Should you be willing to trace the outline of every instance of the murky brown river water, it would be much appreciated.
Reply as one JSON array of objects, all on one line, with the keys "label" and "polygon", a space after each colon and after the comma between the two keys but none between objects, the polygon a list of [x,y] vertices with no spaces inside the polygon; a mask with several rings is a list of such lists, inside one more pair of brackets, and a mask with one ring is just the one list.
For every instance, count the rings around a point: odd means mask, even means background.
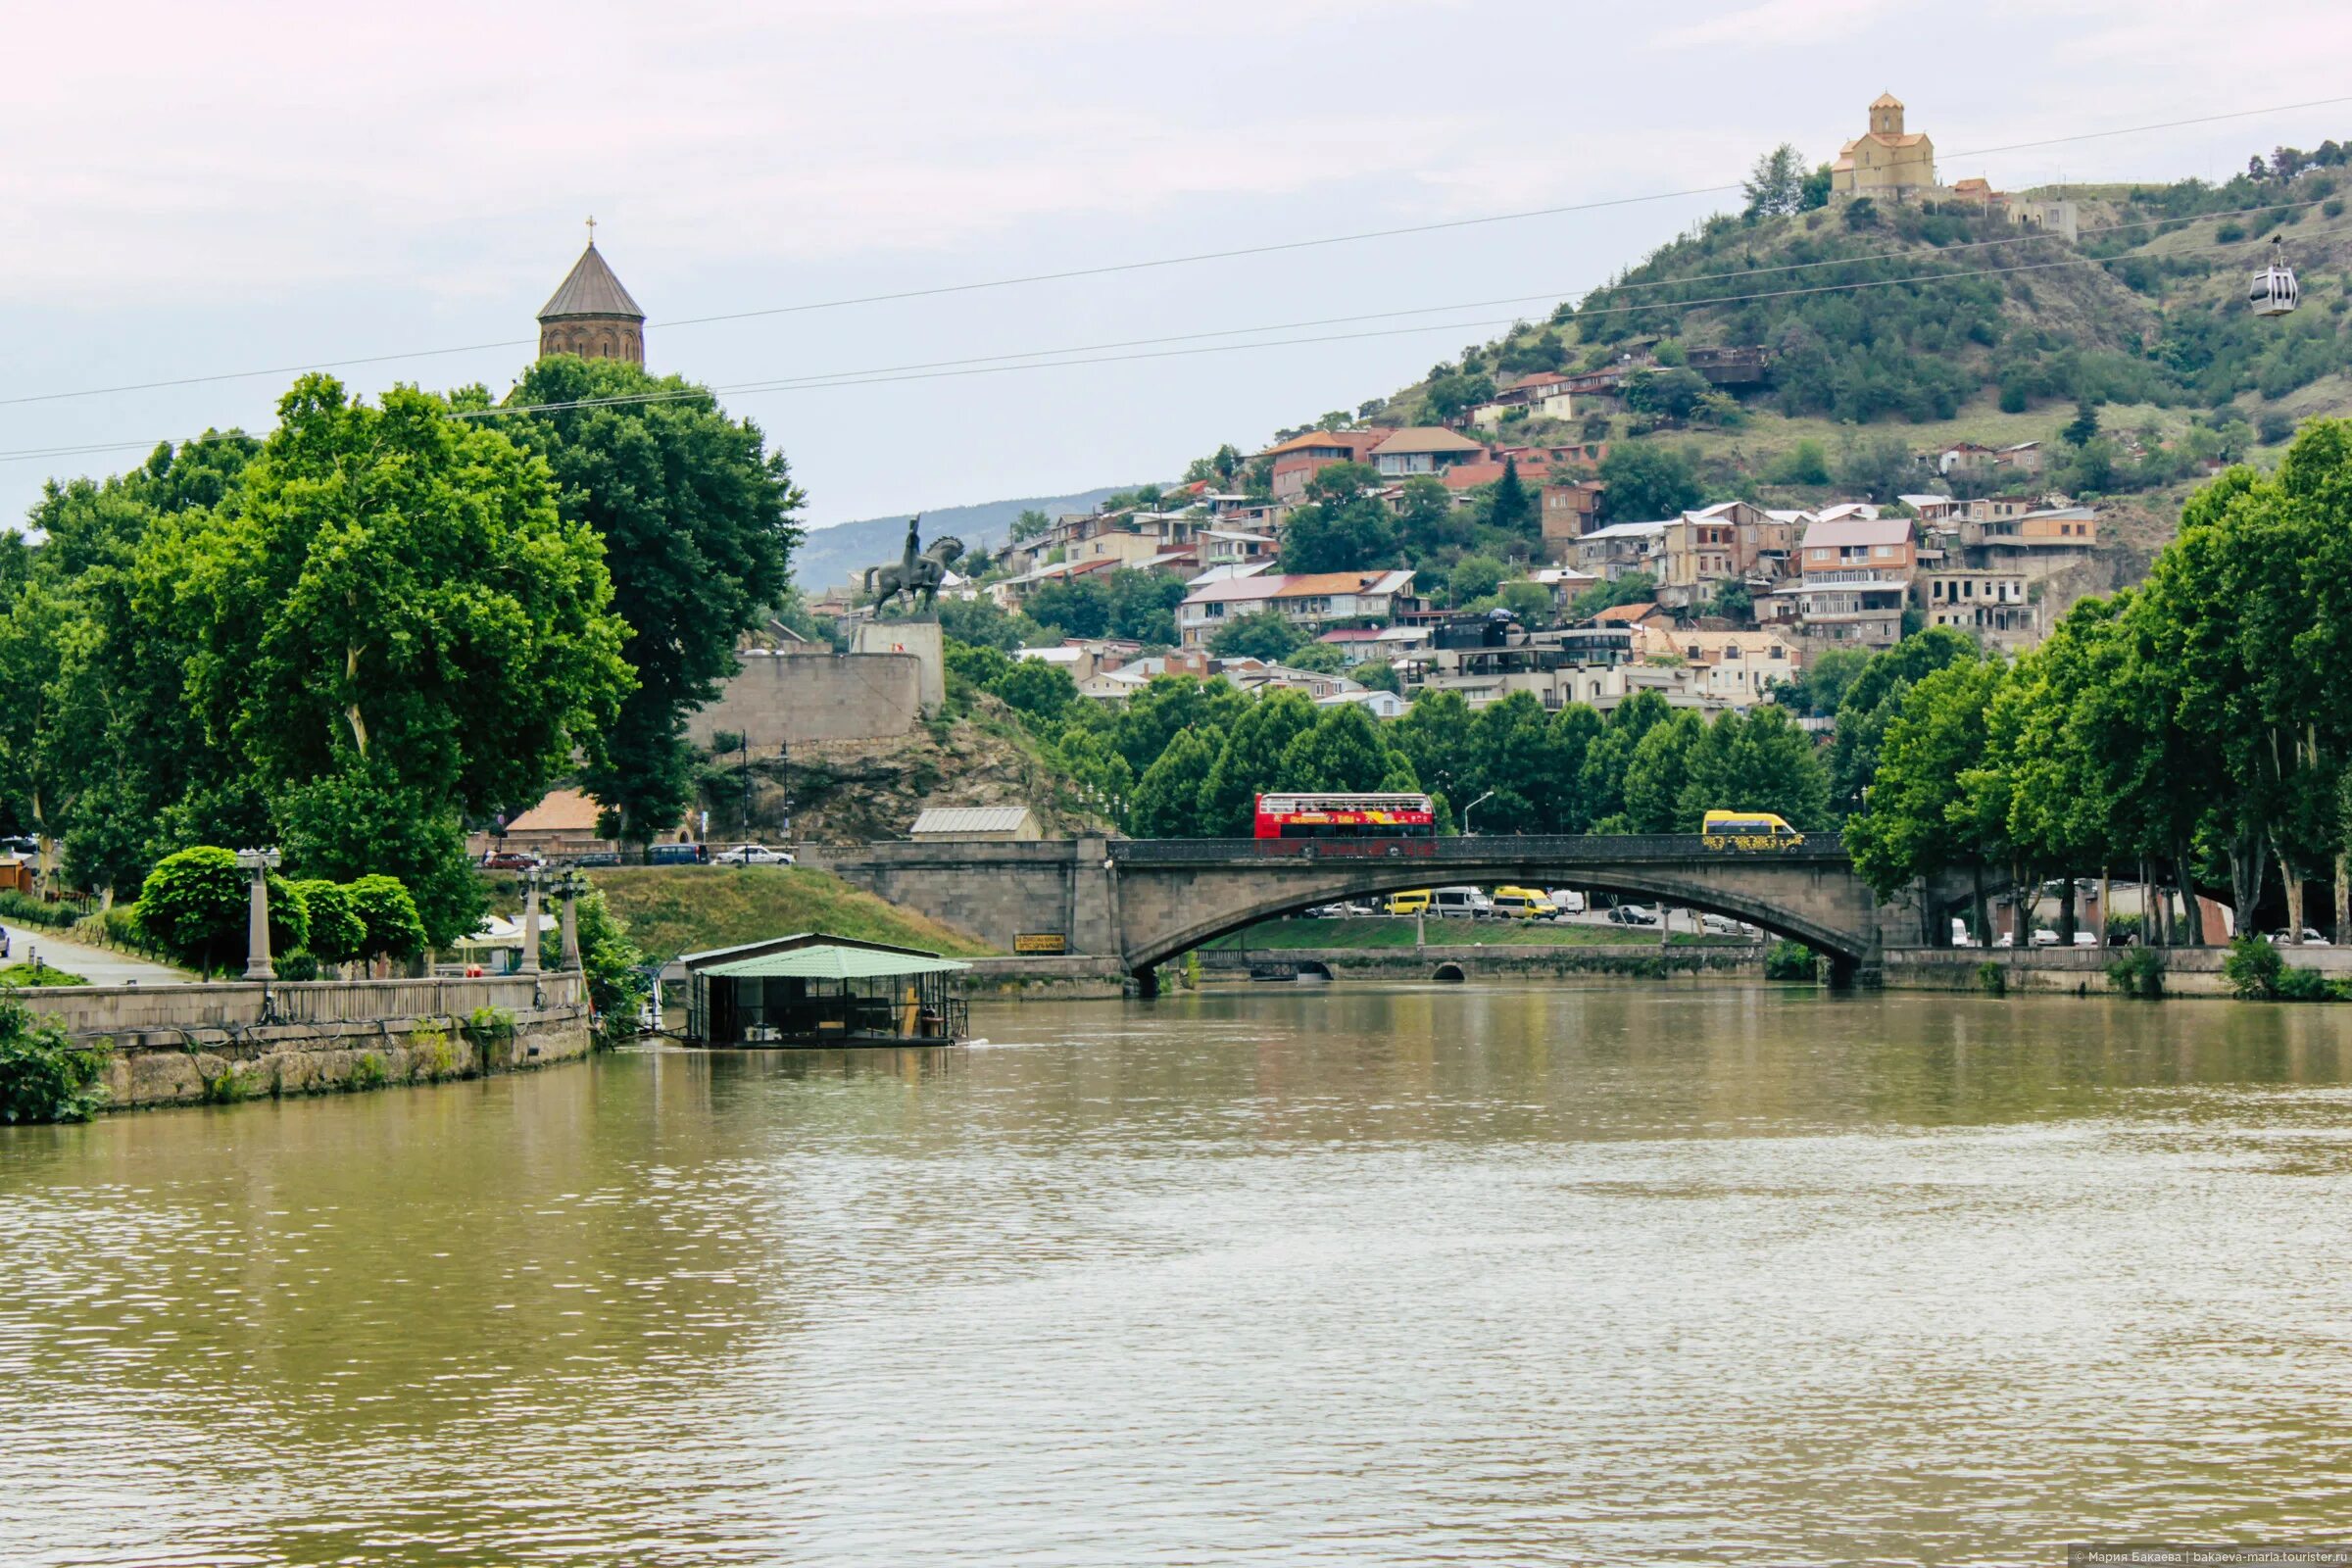
[{"label": "murky brown river water", "polygon": [[1143,1004],[979,1008],[989,1048],[905,1054],[633,1054],[489,1084],[118,1117],[80,1128],[0,1131],[0,1560],[12,1563],[1056,1563],[2055,1562],[2080,1539],[2317,1539],[2352,1522],[2352,1010],[1626,987],[1292,992],[1259,986]]}]

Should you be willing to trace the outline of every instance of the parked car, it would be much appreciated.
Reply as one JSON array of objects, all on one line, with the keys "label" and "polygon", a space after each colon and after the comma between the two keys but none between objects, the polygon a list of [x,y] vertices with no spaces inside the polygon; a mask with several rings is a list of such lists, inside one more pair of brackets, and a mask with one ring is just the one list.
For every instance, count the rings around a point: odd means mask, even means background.
[{"label": "parked car", "polygon": [[1584,895],[1573,890],[1555,889],[1548,892],[1547,897],[1556,911],[1563,915],[1585,913],[1588,909],[1588,904]]},{"label": "parked car", "polygon": [[[2304,927],[2301,945],[2325,947],[2331,945],[2316,929]],[[2290,937],[2286,931],[2282,930],[2268,935],[2268,940],[2275,945],[2287,945]]]},{"label": "parked car", "polygon": [[610,867],[621,864],[621,857],[614,851],[595,851],[576,856],[572,862],[576,866],[585,868],[594,867]]},{"label": "parked car", "polygon": [[2099,947],[2099,937],[2095,931],[2079,928],[2074,934],[2073,945],[2079,947]]},{"label": "parked car", "polygon": [[1729,917],[1713,913],[1701,913],[1702,928],[1706,933],[1721,935],[1740,935],[1746,928],[1740,922]]},{"label": "parked car", "polygon": [[481,862],[483,868],[496,871],[513,871],[525,870],[543,865],[544,859],[535,853],[516,851],[493,851],[485,855]]},{"label": "parked car", "polygon": [[1607,917],[1611,923],[1630,926],[1644,926],[1655,927],[1660,924],[1660,916],[1655,909],[1640,905],[1621,904],[1609,909]]},{"label": "parked car", "polygon": [[654,864],[686,864],[707,863],[709,857],[708,846],[698,843],[652,844],[648,853],[648,862]]},{"label": "parked car", "polygon": [[714,863],[744,865],[794,865],[794,858],[790,853],[756,844],[742,844],[722,852],[711,858]]},{"label": "parked car", "polygon": [[1471,887],[1448,887],[1435,890],[1432,898],[1431,912],[1438,915],[1477,919],[1493,917],[1494,911],[1493,902],[1482,890]]},{"label": "parked car", "polygon": [[6,928],[0,926],[0,959],[6,959],[10,955],[10,940]]},{"label": "parked car", "polygon": [[2032,931],[2031,941],[2034,946],[2056,946],[2058,941],[2056,932],[2048,928],[2036,928]]}]

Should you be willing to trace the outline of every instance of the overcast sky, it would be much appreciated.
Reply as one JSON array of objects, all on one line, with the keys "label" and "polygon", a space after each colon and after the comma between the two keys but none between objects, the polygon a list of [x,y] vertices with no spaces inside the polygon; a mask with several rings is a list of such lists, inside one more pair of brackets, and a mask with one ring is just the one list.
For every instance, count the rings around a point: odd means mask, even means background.
[{"label": "overcast sky", "polygon": [[[847,0],[779,4],[313,6],[214,3],[16,8],[0,120],[0,399],[474,345],[338,371],[368,394],[396,380],[507,387],[530,354],[534,314],[574,260],[593,213],[601,248],[649,315],[649,366],[717,386],[1535,296],[1540,300],[1274,335],[1445,325],[1401,335],[1074,368],[724,396],[767,430],[808,491],[811,522],[1174,475],[1190,457],[1391,391],[1512,317],[1583,291],[1736,195],[1694,195],[1416,236],[908,301],[666,326],[663,321],[1735,183],[1756,152],[1786,138],[1818,161],[1862,127],[1867,100],[1891,88],[1937,144],[1944,178],[1984,173],[1996,184],[2227,173],[2252,150],[2352,135],[2352,104],[1985,157],[1967,150],[2352,93],[2352,9],[2335,0],[1705,0],[1652,9],[1557,0]],[[153,440],[234,424],[264,430],[290,372],[60,401],[0,402],[0,453],[126,441],[134,450],[0,463],[0,519],[20,516],[48,475],[112,472]]]}]

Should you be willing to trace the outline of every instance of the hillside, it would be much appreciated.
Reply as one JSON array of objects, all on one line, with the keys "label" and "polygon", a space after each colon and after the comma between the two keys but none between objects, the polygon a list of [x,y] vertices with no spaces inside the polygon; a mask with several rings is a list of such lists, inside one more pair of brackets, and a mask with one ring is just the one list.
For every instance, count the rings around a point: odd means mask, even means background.
[{"label": "hillside", "polygon": [[[794,578],[807,589],[817,590],[844,582],[867,565],[898,559],[904,543],[906,514],[892,516],[849,521],[809,530],[794,556]],[[923,514],[922,529],[925,540],[950,533],[974,549],[984,542],[1002,543],[1018,514],[1033,509],[1051,514],[1091,511],[1120,487],[1103,487],[1068,495],[1015,499],[938,509]]]},{"label": "hillside", "polygon": [[822,872],[799,867],[668,866],[606,868],[590,874],[612,907],[627,920],[631,938],[650,956],[663,960],[684,953],[807,931],[917,948],[956,956],[982,956],[993,951],[968,935],[913,911],[902,909]]},{"label": "hillside", "polygon": [[[2082,470],[2060,476],[2081,494],[2105,497],[2170,490],[2190,478],[2194,456],[2237,457],[2279,444],[2303,416],[2352,411],[2345,311],[2352,243],[2340,164],[2278,178],[2074,189],[2080,242],[2014,226],[1996,210],[1955,202],[1921,207],[1839,201],[1803,212],[1710,219],[1610,283],[1445,365],[1390,399],[1381,423],[1437,421],[1532,370],[1577,374],[1633,359],[1671,371],[1691,350],[1759,345],[1771,354],[1768,375],[1697,407],[1630,407],[1613,417],[1506,422],[1502,435],[1528,442],[1655,435],[1690,443],[1711,489],[1794,483],[1805,476],[1792,457],[1809,441],[1831,459],[1890,438],[1917,452],[1962,437],[1989,444],[2053,437],[2083,397],[2095,404],[2110,444]],[[2282,233],[2303,284],[2302,311],[2279,320],[2254,317],[2243,294],[2272,231]]]}]

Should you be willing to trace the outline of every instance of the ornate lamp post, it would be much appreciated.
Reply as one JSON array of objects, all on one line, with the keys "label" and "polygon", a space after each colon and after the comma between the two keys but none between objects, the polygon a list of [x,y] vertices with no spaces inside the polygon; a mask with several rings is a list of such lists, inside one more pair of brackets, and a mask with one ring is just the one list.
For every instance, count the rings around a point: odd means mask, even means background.
[{"label": "ornate lamp post", "polygon": [[522,951],[517,973],[536,975],[541,971],[540,945],[541,918],[540,886],[543,873],[541,867],[533,864],[524,871],[525,906],[522,936]]},{"label": "ornate lamp post", "polygon": [[581,967],[575,914],[575,900],[585,889],[585,884],[574,869],[566,867],[555,883],[555,891],[561,900],[560,918],[561,946],[559,968],[566,972],[577,972]]},{"label": "ornate lamp post", "polygon": [[250,879],[249,925],[249,956],[245,973],[246,980],[268,981],[275,978],[270,945],[267,876],[281,863],[282,856],[276,848],[238,850],[235,857],[238,866],[248,872]]}]

